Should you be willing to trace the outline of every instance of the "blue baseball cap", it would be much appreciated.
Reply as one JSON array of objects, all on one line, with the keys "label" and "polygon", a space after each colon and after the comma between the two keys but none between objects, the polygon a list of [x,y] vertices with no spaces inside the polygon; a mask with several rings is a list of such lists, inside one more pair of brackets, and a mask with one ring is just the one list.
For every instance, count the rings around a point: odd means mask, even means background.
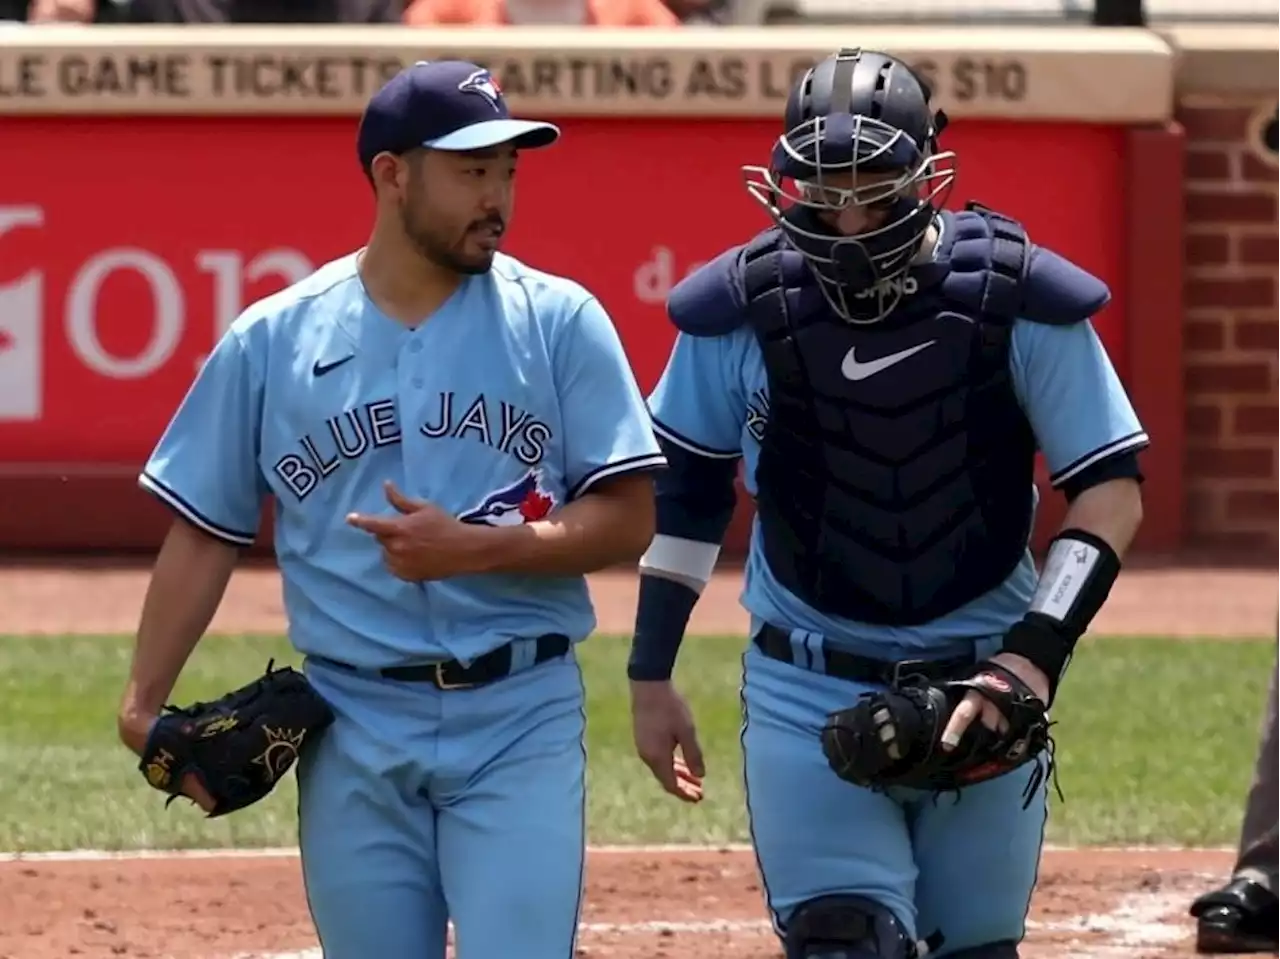
[{"label": "blue baseball cap", "polygon": [[420,61],[401,70],[371,97],[362,117],[356,142],[361,165],[368,170],[374,158],[381,152],[401,153],[419,147],[448,151],[465,151],[483,149],[509,143],[522,150],[549,146],[559,138],[560,130],[550,123],[512,118],[500,87],[488,70],[471,62],[456,60]]}]

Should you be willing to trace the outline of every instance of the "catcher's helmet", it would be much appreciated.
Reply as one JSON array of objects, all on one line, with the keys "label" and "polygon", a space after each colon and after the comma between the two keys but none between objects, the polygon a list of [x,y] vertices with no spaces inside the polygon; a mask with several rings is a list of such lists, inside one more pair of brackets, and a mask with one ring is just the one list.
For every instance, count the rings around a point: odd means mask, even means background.
[{"label": "catcher's helmet", "polygon": [[[793,88],[786,104],[783,133],[774,146],[769,167],[743,166],[747,190],[769,213],[789,243],[806,258],[834,311],[854,323],[878,322],[887,316],[903,296],[904,277],[948,195],[955,176],[954,153],[937,151],[937,138],[947,122],[944,114],[930,107],[931,89],[905,62],[884,53],[845,48],[811,68]],[[852,208],[863,212],[868,222],[853,231],[836,226],[841,212]]]}]

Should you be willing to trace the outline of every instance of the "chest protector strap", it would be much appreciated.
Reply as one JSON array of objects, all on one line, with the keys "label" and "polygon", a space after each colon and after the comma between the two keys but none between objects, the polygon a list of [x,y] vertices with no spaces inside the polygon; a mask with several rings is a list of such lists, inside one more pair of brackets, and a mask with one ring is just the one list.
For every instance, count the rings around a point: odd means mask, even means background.
[{"label": "chest protector strap", "polygon": [[806,382],[799,356],[792,347],[791,325],[793,321],[788,310],[786,289],[802,278],[785,275],[799,265],[798,260],[789,264],[779,234],[774,230],[759,235],[744,249],[740,268],[747,316],[764,354],[770,381],[785,389],[802,389]]}]

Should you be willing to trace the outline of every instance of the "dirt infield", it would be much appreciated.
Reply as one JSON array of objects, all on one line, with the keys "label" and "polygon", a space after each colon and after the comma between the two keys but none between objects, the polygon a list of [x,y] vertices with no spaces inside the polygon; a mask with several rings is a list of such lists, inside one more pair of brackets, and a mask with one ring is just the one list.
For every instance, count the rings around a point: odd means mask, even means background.
[{"label": "dirt infield", "polygon": [[[1212,568],[1126,569],[1092,628],[1096,634],[1223,637],[1275,635],[1277,622],[1277,571]],[[77,566],[55,565],[0,567],[0,633],[131,633],[135,628],[146,586],[147,570],[141,567],[122,568],[108,563],[87,563]],[[212,625],[213,633],[282,632],[284,622],[279,577],[273,568],[263,566],[238,569]],[[716,574],[695,610],[690,629],[693,634],[745,634],[748,620],[738,601],[741,576],[734,570],[724,570]],[[589,577],[601,631],[626,634],[632,629],[637,583],[633,573],[612,571]]]},{"label": "dirt infield", "polygon": [[[118,858],[89,856],[26,857],[0,863],[0,959],[96,959],[101,956],[147,959],[320,959],[307,913],[296,859],[288,854],[241,857]],[[592,851],[578,956],[582,959],[778,959],[780,952],[769,929],[753,861],[747,850],[666,850]],[[1232,856],[1225,851],[1121,850],[1048,850],[1044,857],[1023,959],[1155,959],[1192,954],[1189,900],[1224,877]],[[1272,634],[1276,625],[1276,572],[1134,570],[1126,573],[1096,627],[1099,633],[1239,636]],[[135,627],[147,571],[96,566],[75,570],[54,567],[0,569],[0,633],[129,633]],[[213,627],[218,632],[279,631],[283,625],[278,577],[268,568],[238,572]],[[737,605],[738,578],[731,573],[718,577],[700,605],[693,629],[702,632],[743,632],[747,620]],[[591,581],[602,630],[628,632],[634,607],[634,580],[628,575],[604,574]]]},{"label": "dirt infield", "polygon": [[[305,906],[296,857],[278,857],[8,863],[0,866],[0,886],[6,893],[0,910],[0,956],[13,959],[128,957],[132,959],[320,959]],[[752,858],[747,851],[686,851],[593,852],[577,956],[581,959],[775,959],[781,955],[767,924]],[[1219,852],[1119,852],[1050,851],[1046,854],[1023,953],[1024,959],[1149,959],[1192,954],[1186,904],[1229,868],[1229,855]]]}]

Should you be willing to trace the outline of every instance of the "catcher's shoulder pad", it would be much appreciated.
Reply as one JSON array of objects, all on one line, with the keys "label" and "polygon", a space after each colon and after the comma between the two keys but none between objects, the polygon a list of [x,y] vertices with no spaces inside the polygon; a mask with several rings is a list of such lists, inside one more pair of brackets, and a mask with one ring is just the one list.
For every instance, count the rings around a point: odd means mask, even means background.
[{"label": "catcher's shoulder pad", "polygon": [[973,202],[950,219],[951,237],[943,237],[951,271],[943,283],[946,294],[969,308],[992,319],[1011,321],[1018,319],[1049,325],[1070,325],[1089,319],[1110,302],[1111,292],[1102,280],[1050,249],[1032,243],[1021,223]]},{"label": "catcher's shoulder pad", "polygon": [[726,335],[744,326],[747,320],[742,274],[742,261],[749,245],[731,247],[691,273],[675,285],[667,299],[667,316],[679,332],[695,337],[712,337]]}]

